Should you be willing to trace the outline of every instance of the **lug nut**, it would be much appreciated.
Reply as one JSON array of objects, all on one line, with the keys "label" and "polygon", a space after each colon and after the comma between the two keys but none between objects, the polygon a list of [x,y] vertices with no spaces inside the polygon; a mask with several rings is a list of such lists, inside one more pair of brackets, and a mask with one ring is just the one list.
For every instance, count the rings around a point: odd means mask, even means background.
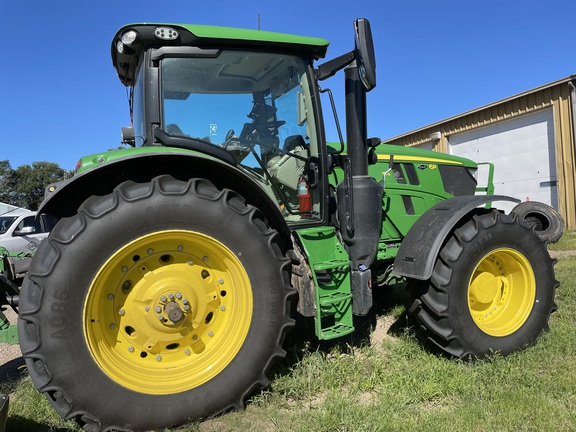
[{"label": "lug nut", "polygon": [[162,302],[166,302],[167,301],[167,297],[164,295],[163,294],[160,298],[160,299]]},{"label": "lug nut", "polygon": [[162,308],[160,306],[156,306],[155,310],[157,313],[161,313],[162,312]]}]

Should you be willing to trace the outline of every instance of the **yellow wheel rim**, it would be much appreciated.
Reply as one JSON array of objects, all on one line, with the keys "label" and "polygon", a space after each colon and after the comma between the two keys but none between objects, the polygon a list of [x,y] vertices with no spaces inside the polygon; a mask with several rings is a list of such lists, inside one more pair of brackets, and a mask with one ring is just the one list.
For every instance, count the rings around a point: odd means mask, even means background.
[{"label": "yellow wheel rim", "polygon": [[535,276],[531,265],[524,255],[515,250],[507,248],[500,248],[492,251],[481,259],[475,269],[470,280],[468,292],[468,306],[475,323],[483,332],[492,336],[501,337],[510,335],[522,326],[532,311],[536,294],[536,285]]},{"label": "yellow wheel rim", "polygon": [[249,278],[241,262],[225,245],[210,237],[193,231],[171,230],[145,235],[117,250],[99,270],[90,287],[84,307],[84,333],[91,354],[102,370],[113,380],[124,387],[141,393],[162,395],[182,392],[202,385],[222,372],[243,346],[250,326],[253,304]]}]

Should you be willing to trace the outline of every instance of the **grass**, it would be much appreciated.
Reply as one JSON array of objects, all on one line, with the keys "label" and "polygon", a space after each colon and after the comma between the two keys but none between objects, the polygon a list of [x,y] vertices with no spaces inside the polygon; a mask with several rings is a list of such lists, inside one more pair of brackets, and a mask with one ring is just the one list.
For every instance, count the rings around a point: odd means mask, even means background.
[{"label": "grass", "polygon": [[549,244],[549,249],[558,251],[559,250],[576,250],[576,231],[566,231],[557,243]]},{"label": "grass", "polygon": [[[493,430],[502,431],[576,431],[576,284],[576,257],[561,256],[556,267],[556,276],[561,283],[556,296],[558,310],[550,319],[550,332],[543,335],[535,345],[505,358],[495,355],[490,361],[470,362],[449,359],[432,353],[420,344],[405,316],[404,298],[401,290],[379,297],[375,309],[376,315],[358,322],[358,336],[339,343],[323,344],[301,335],[309,332],[308,323],[300,323],[303,331],[293,332],[287,341],[288,357],[271,371],[271,388],[249,399],[247,410],[225,414],[214,419],[172,430],[181,432],[270,431],[450,431],[454,430],[477,431]],[[53,412],[45,398],[37,393],[28,378],[24,378],[11,396],[8,430],[31,431],[78,431],[74,424],[64,422]],[[567,232],[559,242],[549,247],[555,250],[576,250],[576,232]]]}]

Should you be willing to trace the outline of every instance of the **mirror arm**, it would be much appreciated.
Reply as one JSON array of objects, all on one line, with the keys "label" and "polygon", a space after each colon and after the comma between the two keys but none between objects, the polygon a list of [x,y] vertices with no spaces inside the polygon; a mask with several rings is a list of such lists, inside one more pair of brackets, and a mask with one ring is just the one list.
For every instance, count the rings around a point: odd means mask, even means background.
[{"label": "mirror arm", "polygon": [[328,78],[332,76],[337,72],[352,63],[355,59],[355,50],[340,56],[325,63],[319,66],[315,71],[316,79],[320,81]]}]

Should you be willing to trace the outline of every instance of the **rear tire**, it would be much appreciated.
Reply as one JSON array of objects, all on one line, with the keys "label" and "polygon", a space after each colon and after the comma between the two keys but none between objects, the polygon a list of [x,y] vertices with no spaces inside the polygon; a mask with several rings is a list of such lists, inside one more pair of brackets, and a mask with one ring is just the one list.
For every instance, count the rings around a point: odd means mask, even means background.
[{"label": "rear tire", "polygon": [[33,382],[44,393],[61,416],[75,419],[90,431],[159,429],[215,415],[230,409],[243,408],[245,399],[269,383],[265,375],[275,360],[286,355],[281,346],[285,333],[295,324],[289,316],[290,276],[290,262],[281,251],[278,233],[267,226],[260,212],[230,190],[219,190],[207,180],[178,181],[168,176],[161,176],[148,183],[123,182],[112,194],[88,199],[73,217],[62,219],[38,250],[22,289],[19,329],[20,344]]},{"label": "rear tire", "polygon": [[461,358],[474,357],[481,358],[495,352],[506,355],[534,342],[543,331],[548,330],[549,315],[557,308],[554,302],[555,289],[558,284],[554,277],[553,266],[555,262],[550,257],[545,246],[525,222],[493,210],[486,214],[475,216],[452,234],[439,253],[430,281],[426,283],[417,281],[413,291],[421,293],[409,310],[415,314],[421,329],[431,342],[449,355]]},{"label": "rear tire", "polygon": [[511,210],[511,214],[515,214],[529,224],[533,226],[537,235],[544,241],[554,243],[560,239],[564,230],[564,222],[560,214],[552,207],[543,203],[530,201],[520,203]]}]

